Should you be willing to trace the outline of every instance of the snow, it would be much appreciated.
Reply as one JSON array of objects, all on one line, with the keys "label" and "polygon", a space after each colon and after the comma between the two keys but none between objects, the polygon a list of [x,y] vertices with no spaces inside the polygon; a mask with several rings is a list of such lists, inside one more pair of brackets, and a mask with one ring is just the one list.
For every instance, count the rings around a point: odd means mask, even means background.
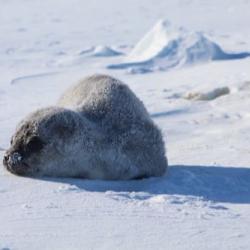
[{"label": "snow", "polygon": [[121,55],[122,53],[115,50],[107,46],[103,46],[99,45],[101,46],[96,46],[93,52],[93,56],[103,56],[101,57],[114,56]]},{"label": "snow", "polygon": [[176,67],[191,65],[214,60],[230,60],[246,58],[250,56],[250,53],[246,52],[230,53],[225,52],[220,46],[200,32],[191,32],[182,27],[177,28],[170,24],[169,20],[159,20],[156,24],[136,45],[135,47],[123,61],[125,62],[107,66],[111,69],[118,69],[129,68],[131,73],[142,73],[151,72],[155,70],[167,70]]},{"label": "snow", "polygon": [[[79,0],[32,1],[0,0],[1,39],[0,44],[0,159],[8,147],[16,124],[28,113],[38,108],[53,105],[64,90],[82,77],[95,72],[111,74],[127,83],[145,105],[163,133],[170,165],[169,171],[164,177],[132,181],[95,181],[76,179],[58,179],[54,178],[35,179],[14,176],[4,170],[1,163],[0,174],[0,219],[1,223],[0,236],[0,249],[199,249],[248,249],[250,244],[249,232],[250,228],[250,136],[249,132],[250,116],[249,110],[250,100],[250,58],[201,62],[185,67],[175,67],[168,71],[146,68],[148,74],[129,74],[123,70],[109,70],[106,66],[120,64],[127,55],[96,57],[90,55],[92,50],[101,44],[105,44],[109,48],[129,54],[133,45],[161,18],[167,17],[176,27],[185,27],[204,36],[228,53],[237,53],[250,51],[249,11],[250,2],[246,0],[208,1],[184,0],[174,1],[154,0],[136,1],[117,1],[113,0],[84,2]],[[210,100],[195,101],[184,99],[190,93],[209,94],[222,88],[230,89],[229,93]],[[143,50],[141,60],[154,56],[157,51]],[[135,67],[132,71],[142,70]]]}]

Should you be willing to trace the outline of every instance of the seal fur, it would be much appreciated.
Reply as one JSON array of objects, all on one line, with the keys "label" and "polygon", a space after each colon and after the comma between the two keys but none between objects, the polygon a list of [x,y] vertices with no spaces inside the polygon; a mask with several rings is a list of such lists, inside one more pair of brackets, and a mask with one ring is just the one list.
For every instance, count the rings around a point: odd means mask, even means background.
[{"label": "seal fur", "polygon": [[82,80],[76,85],[68,89],[60,98],[56,106],[44,108],[33,112],[20,122],[12,139],[11,146],[4,157],[4,166],[11,172],[18,175],[68,177],[77,177],[95,179],[123,180],[162,175],[166,170],[168,165],[161,133],[150,117],[143,104],[125,84],[115,78],[105,75],[93,75]]}]

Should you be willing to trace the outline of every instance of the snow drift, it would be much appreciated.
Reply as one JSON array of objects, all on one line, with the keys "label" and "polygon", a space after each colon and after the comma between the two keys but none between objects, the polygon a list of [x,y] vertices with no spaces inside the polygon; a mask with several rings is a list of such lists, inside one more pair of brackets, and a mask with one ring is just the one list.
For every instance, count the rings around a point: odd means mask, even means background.
[{"label": "snow drift", "polygon": [[200,32],[191,32],[182,27],[177,28],[173,26],[166,20],[161,20],[142,38],[126,58],[123,63],[109,65],[108,68],[117,69],[129,68],[131,73],[141,73],[158,70],[166,70],[178,66],[191,65],[214,60],[228,60],[244,58],[250,56],[250,53],[245,52],[241,53],[226,53],[220,46]]},{"label": "snow drift", "polygon": [[123,52],[119,51],[114,48],[108,46],[102,45],[96,45],[98,46],[93,46],[85,48],[81,50],[75,54],[67,55],[60,57],[51,64],[54,66],[58,66],[62,67],[72,65],[78,65],[84,63],[87,57],[88,58],[106,58],[113,57],[121,55],[123,55]]},{"label": "snow drift", "polygon": [[101,57],[117,56],[122,54],[121,52],[117,51],[114,49],[110,47],[106,46],[103,46],[99,45],[101,46],[97,46],[93,49],[92,56]]},{"label": "snow drift", "polygon": [[124,54],[123,53],[111,47],[103,45],[96,45],[98,46],[93,46],[89,48],[83,50],[78,53],[78,55],[83,56],[103,57],[109,57],[116,56]]}]

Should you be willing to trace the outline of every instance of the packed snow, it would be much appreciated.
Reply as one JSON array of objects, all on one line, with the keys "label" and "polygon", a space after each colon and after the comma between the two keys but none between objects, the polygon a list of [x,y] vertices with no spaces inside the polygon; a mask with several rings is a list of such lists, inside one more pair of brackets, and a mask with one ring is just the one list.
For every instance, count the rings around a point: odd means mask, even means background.
[{"label": "packed snow", "polygon": [[[209,48],[216,48],[228,55],[250,52],[250,0],[207,1],[183,0],[174,1],[134,0],[121,1],[109,0],[102,1],[60,0],[51,1],[27,0],[0,0],[0,30],[2,35],[0,41],[0,159],[9,145],[10,139],[18,122],[31,111],[54,104],[64,90],[81,78],[93,73],[104,73],[112,75],[127,83],[143,102],[163,134],[170,166],[168,171],[163,177],[129,181],[110,181],[52,178],[34,179],[14,176],[5,170],[1,163],[0,174],[0,222],[0,249],[44,249],[199,249],[249,249],[250,241],[250,110],[250,56],[233,60],[213,60]],[[158,56],[169,46],[169,33],[176,42],[181,35],[183,39],[171,60],[164,56],[161,61]],[[109,70],[108,65],[120,65],[125,62],[137,63],[126,70]],[[147,31],[157,23],[159,31],[154,40]],[[194,63],[190,63],[190,49],[195,44]],[[110,49],[122,54],[110,57]],[[104,56],[92,56],[97,49]],[[148,36],[139,47],[137,41]],[[168,17],[169,22],[157,20]],[[178,66],[168,68],[175,62]],[[153,62],[146,66],[145,61]],[[149,73],[145,74],[127,74],[132,73]]]}]

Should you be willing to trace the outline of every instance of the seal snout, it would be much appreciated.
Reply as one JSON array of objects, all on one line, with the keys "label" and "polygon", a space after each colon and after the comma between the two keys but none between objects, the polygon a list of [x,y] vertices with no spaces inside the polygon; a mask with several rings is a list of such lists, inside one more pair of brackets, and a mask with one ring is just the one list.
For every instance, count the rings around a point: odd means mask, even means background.
[{"label": "seal snout", "polygon": [[23,161],[23,158],[19,152],[8,153],[8,152],[4,155],[3,162],[4,166],[11,172],[19,175],[24,174],[27,168],[27,163],[26,165]]}]

